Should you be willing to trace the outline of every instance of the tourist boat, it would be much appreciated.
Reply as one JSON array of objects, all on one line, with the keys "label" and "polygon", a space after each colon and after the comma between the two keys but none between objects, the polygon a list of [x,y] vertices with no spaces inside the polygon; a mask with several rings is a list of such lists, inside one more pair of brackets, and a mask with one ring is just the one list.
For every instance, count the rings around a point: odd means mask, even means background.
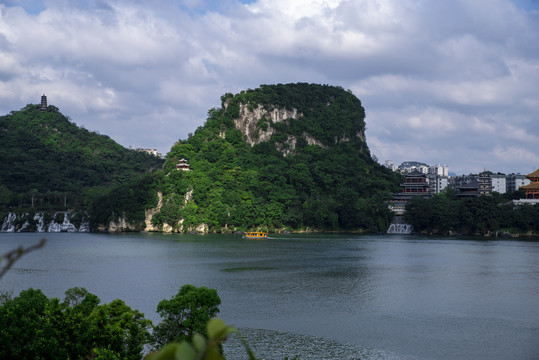
[{"label": "tourist boat", "polygon": [[264,239],[268,237],[268,233],[267,232],[255,231],[253,232],[245,232],[243,236],[243,238],[258,239]]}]

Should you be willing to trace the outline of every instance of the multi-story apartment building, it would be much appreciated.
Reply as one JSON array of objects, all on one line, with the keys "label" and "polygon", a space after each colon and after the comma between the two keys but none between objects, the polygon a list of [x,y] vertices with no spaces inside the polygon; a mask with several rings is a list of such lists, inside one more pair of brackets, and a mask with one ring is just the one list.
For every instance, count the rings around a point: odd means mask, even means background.
[{"label": "multi-story apartment building", "polygon": [[477,175],[470,174],[468,175],[463,175],[451,177],[449,180],[449,187],[453,189],[453,190],[457,190],[460,187],[470,183],[477,180]]},{"label": "multi-story apartment building", "polygon": [[383,166],[384,166],[392,170],[392,171],[396,171],[398,169],[398,165],[394,164],[393,164],[391,160],[386,160]]},{"label": "multi-story apartment building", "polygon": [[519,173],[515,174],[510,174],[506,176],[506,191],[509,192],[515,191],[519,190],[519,187],[527,185],[531,183],[531,181],[524,176]]},{"label": "multi-story apartment building", "polygon": [[429,192],[434,194],[438,194],[439,193],[443,190],[448,187],[449,181],[449,180],[448,176],[442,176],[435,174],[429,174],[428,176],[427,174],[427,179],[429,186]]},{"label": "multi-story apartment building", "polygon": [[429,171],[428,173],[430,174],[447,177],[449,176],[449,171],[448,166],[444,165],[443,166],[439,164],[437,165],[431,166],[429,167]]},{"label": "multi-story apartment building", "polygon": [[507,183],[506,179],[507,179],[506,175],[503,175],[493,174],[491,175],[490,175],[492,191],[495,192],[499,192],[497,193],[503,194],[507,192]]}]

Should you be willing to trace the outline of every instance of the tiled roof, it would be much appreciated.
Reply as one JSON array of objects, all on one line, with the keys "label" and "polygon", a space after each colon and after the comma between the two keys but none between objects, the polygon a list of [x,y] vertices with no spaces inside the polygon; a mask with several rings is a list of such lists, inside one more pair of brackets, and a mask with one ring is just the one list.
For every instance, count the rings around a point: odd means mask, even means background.
[{"label": "tiled roof", "polygon": [[413,170],[412,172],[405,174],[405,177],[419,177],[426,176],[426,174],[422,173],[417,170]]},{"label": "tiled roof", "polygon": [[533,182],[527,185],[521,186],[518,188],[525,190],[539,190],[539,182]]},{"label": "tiled roof", "polygon": [[539,178],[539,169],[537,169],[537,170],[525,176],[528,178]]},{"label": "tiled roof", "polygon": [[458,185],[458,189],[477,189],[479,188],[479,184],[477,180],[474,180],[469,183],[459,186]]}]

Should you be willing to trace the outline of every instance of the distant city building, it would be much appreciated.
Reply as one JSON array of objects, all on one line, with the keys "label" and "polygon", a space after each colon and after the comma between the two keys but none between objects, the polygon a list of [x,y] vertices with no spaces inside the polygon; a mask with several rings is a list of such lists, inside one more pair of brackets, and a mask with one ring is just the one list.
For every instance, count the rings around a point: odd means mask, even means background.
[{"label": "distant city building", "polygon": [[519,174],[510,174],[506,176],[506,191],[509,192],[518,191],[520,187],[530,184],[531,182],[530,180],[526,178],[526,176]]},{"label": "distant city building", "polygon": [[40,110],[47,110],[47,97],[43,94],[41,98]]},{"label": "distant city building", "polygon": [[434,194],[438,194],[443,190],[448,187],[449,181],[449,180],[448,176],[442,176],[435,174],[428,174],[427,177],[428,182],[429,186],[429,192]]},{"label": "distant city building", "polygon": [[398,169],[398,165],[394,164],[393,164],[391,160],[386,160],[383,166],[385,166],[387,168],[391,169],[392,171],[396,171]]},{"label": "distant city building", "polygon": [[429,172],[427,173],[435,175],[448,177],[449,175],[449,170],[448,166],[444,165],[443,166],[438,164],[439,165],[430,166],[429,168]]},{"label": "distant city building", "polygon": [[186,159],[182,158],[182,160],[181,158],[176,166],[177,170],[188,171],[190,171],[190,167]]},{"label": "distant city building", "polygon": [[493,174],[489,177],[491,178],[491,182],[492,192],[499,192],[497,193],[503,194],[507,192],[507,176],[505,175]]},{"label": "distant city building", "polygon": [[136,151],[141,152],[145,152],[149,154],[157,157],[162,158],[162,154],[160,153],[155,149],[149,149],[137,148]]},{"label": "distant city building", "polygon": [[463,175],[451,177],[449,180],[449,187],[454,190],[458,192],[458,188],[462,186],[470,183],[474,181],[477,181],[477,175],[470,174],[468,175]]},{"label": "distant city building", "polygon": [[407,161],[402,163],[398,166],[390,160],[386,160],[383,166],[384,166],[394,171],[399,171],[403,174],[410,173],[417,171],[424,174],[432,174],[442,176],[449,176],[449,170],[447,166],[438,165],[432,166],[427,165],[427,164],[415,161]]},{"label": "distant city building", "polygon": [[416,170],[423,174],[428,174],[429,172],[429,167],[424,165],[421,165],[416,167]]}]

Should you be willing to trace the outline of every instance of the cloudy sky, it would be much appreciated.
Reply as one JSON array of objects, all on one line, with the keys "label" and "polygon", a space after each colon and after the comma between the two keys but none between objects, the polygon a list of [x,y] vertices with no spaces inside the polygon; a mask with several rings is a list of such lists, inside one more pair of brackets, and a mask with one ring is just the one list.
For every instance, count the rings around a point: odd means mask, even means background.
[{"label": "cloudy sky", "polygon": [[154,148],[165,154],[174,143],[203,124],[209,109],[220,106],[220,96],[265,84],[303,82],[337,85],[350,90],[362,101],[367,113],[367,143],[380,162],[391,160],[397,164],[409,160],[448,165],[451,171],[460,174],[484,170],[529,173],[539,168],[539,0],[146,0],[0,0],[0,115],[20,109],[29,103],[39,104],[41,94],[79,125],[109,136],[124,146]]}]

